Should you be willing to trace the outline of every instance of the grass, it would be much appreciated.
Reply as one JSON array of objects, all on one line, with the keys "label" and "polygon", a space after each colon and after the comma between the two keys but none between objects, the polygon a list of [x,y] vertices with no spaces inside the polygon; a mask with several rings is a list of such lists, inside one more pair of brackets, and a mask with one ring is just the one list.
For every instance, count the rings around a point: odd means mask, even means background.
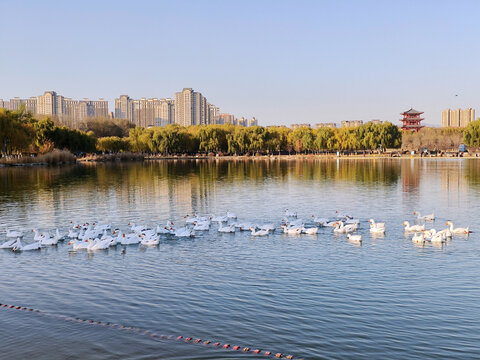
[{"label": "grass", "polygon": [[74,155],[70,152],[65,150],[55,150],[42,155],[36,156],[12,156],[0,159],[0,164],[7,165],[16,165],[39,164],[47,164],[51,165],[54,164],[71,163],[75,163],[76,159]]},{"label": "grass", "polygon": [[89,162],[93,161],[97,162],[120,161],[140,161],[144,160],[145,156],[140,153],[124,152],[109,154],[97,154],[89,155],[78,160],[85,161]]}]

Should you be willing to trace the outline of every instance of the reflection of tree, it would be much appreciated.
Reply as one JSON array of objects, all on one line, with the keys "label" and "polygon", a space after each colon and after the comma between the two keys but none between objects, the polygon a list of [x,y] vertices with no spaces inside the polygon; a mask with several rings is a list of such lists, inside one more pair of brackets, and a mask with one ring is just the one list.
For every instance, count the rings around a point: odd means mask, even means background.
[{"label": "reflection of tree", "polygon": [[418,189],[420,185],[420,168],[421,160],[405,159],[401,161],[402,188],[403,191],[408,192]]},{"label": "reflection of tree", "polygon": [[[364,185],[388,185],[397,182],[400,172],[399,162],[395,160],[321,160],[313,159],[292,161],[284,160],[190,160],[148,161],[141,163],[118,163],[92,164],[58,167],[8,168],[0,169],[0,206],[3,201],[27,204],[40,198],[55,205],[55,210],[61,209],[68,201],[77,201],[78,197],[85,203],[94,206],[135,211],[138,208],[148,208],[148,203],[174,208],[174,204],[181,204],[185,211],[201,211],[208,208],[208,198],[215,195],[218,186],[227,187],[240,183],[260,184],[270,180],[281,181],[292,179],[299,181],[337,181],[358,182]],[[99,204],[99,195],[103,198],[105,193],[107,204]]]}]

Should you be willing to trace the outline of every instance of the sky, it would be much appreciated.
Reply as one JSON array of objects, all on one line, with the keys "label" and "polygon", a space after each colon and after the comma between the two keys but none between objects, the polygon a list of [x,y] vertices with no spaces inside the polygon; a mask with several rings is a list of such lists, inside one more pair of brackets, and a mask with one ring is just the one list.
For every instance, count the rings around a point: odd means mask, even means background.
[{"label": "sky", "polygon": [[48,1],[0,0],[0,99],[36,97],[48,89],[74,99],[107,99],[110,103],[109,111],[114,111],[113,100],[122,93],[134,98],[174,98],[174,93],[188,86],[200,92],[223,112],[259,119],[259,125],[281,125],[379,119],[399,123],[400,113],[412,107],[425,112],[426,125],[440,126],[442,109],[472,107],[480,117],[480,1],[404,0],[348,0],[316,1],[224,0]]}]

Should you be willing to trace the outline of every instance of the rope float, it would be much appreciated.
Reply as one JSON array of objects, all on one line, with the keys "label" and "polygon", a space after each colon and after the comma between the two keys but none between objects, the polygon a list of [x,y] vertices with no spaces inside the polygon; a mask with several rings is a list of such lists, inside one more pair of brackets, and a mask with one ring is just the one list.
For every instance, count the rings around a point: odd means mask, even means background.
[{"label": "rope float", "polygon": [[[32,312],[44,316],[52,318],[61,319],[66,321],[100,326],[119,330],[130,331],[136,334],[144,336],[148,336],[154,340],[167,340],[182,341],[187,343],[203,345],[206,346],[210,345],[214,348],[221,349],[229,349],[232,351],[241,351],[245,353],[250,353],[263,355],[267,357],[294,359],[294,355],[285,355],[282,353],[273,353],[270,351],[264,351],[258,348],[253,350],[249,347],[241,347],[237,345],[233,346],[227,343],[222,345],[220,342],[212,342],[208,340],[196,339],[189,337],[159,334],[145,329],[134,327],[126,326],[114,323],[99,321],[83,319],[76,317],[70,317],[62,315],[46,313],[46,312],[36,309],[0,303],[0,308],[3,308],[13,310],[19,310],[27,312]],[[304,360],[299,358],[298,360]]]}]

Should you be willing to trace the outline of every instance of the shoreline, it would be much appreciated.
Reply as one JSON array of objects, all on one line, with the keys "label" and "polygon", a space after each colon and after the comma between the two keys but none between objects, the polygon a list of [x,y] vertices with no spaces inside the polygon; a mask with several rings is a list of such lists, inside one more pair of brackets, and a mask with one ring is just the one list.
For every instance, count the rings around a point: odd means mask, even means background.
[{"label": "shoreline", "polygon": [[165,161],[178,160],[191,161],[195,160],[222,161],[287,161],[310,160],[331,160],[340,159],[344,160],[348,159],[359,160],[394,159],[400,160],[405,159],[428,159],[432,160],[453,159],[480,159],[476,154],[470,154],[459,157],[454,155],[444,156],[422,156],[418,154],[412,155],[393,156],[384,154],[374,154],[358,155],[354,154],[344,155],[329,154],[285,155],[260,155],[256,156],[234,155],[217,155],[213,156],[203,155],[163,155],[159,156],[155,155],[147,156],[143,156],[139,154],[134,154],[134,156],[122,157],[113,156],[106,158],[104,156],[79,158],[74,161],[53,163],[39,162],[24,163],[20,162],[16,163],[0,163],[0,168],[13,167],[27,167],[46,166],[69,165],[91,163],[125,162],[130,161]]}]

